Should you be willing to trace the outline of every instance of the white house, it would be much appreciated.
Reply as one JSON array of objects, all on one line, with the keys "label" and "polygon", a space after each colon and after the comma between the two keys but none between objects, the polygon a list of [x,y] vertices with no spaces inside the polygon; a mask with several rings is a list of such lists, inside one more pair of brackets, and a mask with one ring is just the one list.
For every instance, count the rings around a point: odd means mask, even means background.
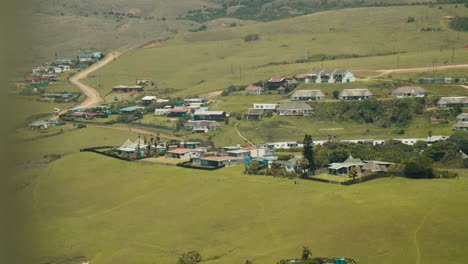
[{"label": "white house", "polygon": [[254,109],[259,109],[272,110],[276,110],[278,108],[279,104],[275,103],[254,103]]},{"label": "white house", "polygon": [[308,73],[306,79],[305,77],[305,82],[308,83],[343,83],[343,82],[347,83],[356,81],[356,79],[352,72],[348,70],[342,70],[336,69],[331,71],[329,70],[312,70]]},{"label": "white house", "polygon": [[148,105],[152,103],[156,102],[157,98],[156,96],[144,96],[141,100],[144,105]]},{"label": "white house", "polygon": [[422,87],[416,86],[402,86],[404,87],[400,87],[392,91],[392,96],[396,97],[397,98],[419,97],[425,97],[426,93],[426,92]]}]

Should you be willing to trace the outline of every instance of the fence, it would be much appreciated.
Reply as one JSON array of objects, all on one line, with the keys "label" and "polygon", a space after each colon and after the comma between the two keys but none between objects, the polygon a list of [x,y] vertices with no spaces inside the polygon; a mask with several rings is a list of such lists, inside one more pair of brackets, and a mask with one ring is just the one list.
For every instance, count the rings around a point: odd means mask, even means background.
[{"label": "fence", "polygon": [[[317,178],[312,177],[308,177],[307,179],[315,181],[333,184],[345,185],[347,186],[364,182],[380,178],[386,177],[390,176],[387,173],[383,172],[377,172],[379,173],[374,173],[364,176],[354,179],[350,179],[346,181],[332,180]],[[336,176],[339,177],[341,176]]]},{"label": "fence", "polygon": [[100,149],[104,149],[113,148],[116,146],[101,146],[99,147],[95,147],[80,149],[80,152],[91,152],[114,158],[126,161],[132,161],[132,159],[122,157],[116,154],[105,152],[97,151]]}]

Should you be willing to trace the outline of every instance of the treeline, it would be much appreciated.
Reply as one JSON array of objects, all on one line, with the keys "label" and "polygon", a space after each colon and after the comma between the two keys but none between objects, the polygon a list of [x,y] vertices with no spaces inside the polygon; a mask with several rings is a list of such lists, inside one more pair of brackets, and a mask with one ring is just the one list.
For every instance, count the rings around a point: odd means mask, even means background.
[{"label": "treeline", "polygon": [[[433,4],[432,1],[425,1],[408,3],[404,2],[386,1],[379,1],[379,2],[360,0],[351,1],[341,0],[332,1],[324,0],[314,2],[292,1],[255,0],[220,0],[214,2],[221,4],[221,8],[209,8],[189,10],[183,18],[199,22],[200,23],[224,17],[230,17],[244,20],[267,21],[271,21],[309,14],[326,10],[347,8],[362,7],[387,6],[416,5],[420,5]],[[464,0],[438,0],[437,4],[464,3]]]}]

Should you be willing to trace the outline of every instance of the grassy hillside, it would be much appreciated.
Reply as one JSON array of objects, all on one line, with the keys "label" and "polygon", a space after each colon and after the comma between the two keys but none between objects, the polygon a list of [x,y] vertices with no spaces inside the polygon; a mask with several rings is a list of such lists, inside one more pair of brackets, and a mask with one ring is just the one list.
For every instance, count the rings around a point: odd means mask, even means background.
[{"label": "grassy hillside", "polygon": [[[441,65],[452,63],[452,52],[454,52],[454,63],[463,63],[468,61],[468,53],[462,48],[468,33],[458,33],[449,29],[442,16],[468,14],[468,8],[451,6],[441,9],[424,6],[414,6],[375,8],[358,8],[324,12],[291,19],[204,32],[179,34],[176,38],[154,48],[134,50],[128,53],[101,71],[102,93],[107,93],[113,85],[133,83],[138,76],[152,77],[161,88],[173,88],[181,90],[171,95],[195,95],[225,88],[232,84],[246,84],[278,75],[287,75],[304,72],[316,68],[341,68],[362,69],[431,66],[435,59]],[[246,43],[243,38],[249,34],[259,34],[260,40]],[[336,56],[337,60],[316,61],[321,55]],[[441,31],[433,32],[419,31],[423,27],[440,28]],[[416,23],[405,23],[408,16],[415,16]],[[306,61],[308,54],[312,61],[308,63],[294,63],[299,60]],[[358,58],[338,59],[353,56]]]},{"label": "grassy hillside", "polygon": [[[349,187],[305,181],[294,184],[292,180],[241,175],[242,166],[209,172],[170,167],[126,163],[94,154],[75,154],[59,160],[37,171],[24,174],[22,179],[31,183],[20,188],[20,200],[26,203],[18,209],[29,216],[24,219],[24,226],[32,229],[18,235],[18,241],[38,243],[28,263],[58,262],[82,255],[93,263],[175,263],[181,253],[194,249],[200,252],[206,263],[243,263],[247,258],[257,263],[275,263],[282,258],[299,256],[302,245],[308,245],[315,256],[343,256],[355,258],[359,263],[420,263],[462,263],[466,253],[468,228],[463,220],[468,198],[467,175],[455,180],[413,180],[398,178],[387,178]],[[445,194],[435,199],[433,193]]]},{"label": "grassy hillside", "polygon": [[77,0],[67,1],[39,0],[32,8],[31,22],[32,28],[30,28],[34,35],[33,39],[31,63],[39,63],[54,59],[56,54],[60,57],[74,57],[77,49],[84,48],[98,50],[106,52],[123,46],[136,44],[142,42],[175,34],[179,31],[185,31],[199,23],[191,21],[176,20],[176,17],[187,10],[204,6],[213,7],[218,5],[205,0],[154,1],[143,0],[131,1],[111,1],[107,0],[101,1]]}]

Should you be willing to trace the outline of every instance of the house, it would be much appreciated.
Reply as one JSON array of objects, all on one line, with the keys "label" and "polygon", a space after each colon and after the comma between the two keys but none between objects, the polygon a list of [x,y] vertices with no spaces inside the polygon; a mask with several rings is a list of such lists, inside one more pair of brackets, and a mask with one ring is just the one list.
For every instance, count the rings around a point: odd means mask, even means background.
[{"label": "house", "polygon": [[142,110],[146,108],[145,107],[139,106],[128,106],[130,107],[126,107],[118,110],[119,113],[124,114],[130,114],[134,113],[138,110]]},{"label": "house", "polygon": [[160,116],[167,115],[170,109],[166,108],[157,108],[159,109],[155,109],[155,114],[156,116]]},{"label": "house", "polygon": [[307,73],[307,76],[305,80],[306,83],[340,83],[347,82],[345,83],[354,82],[356,79],[352,72],[348,70],[337,70],[339,69],[332,70],[328,70],[322,69],[324,70],[312,70]]},{"label": "house", "polygon": [[69,101],[72,97],[73,99],[73,94],[71,93],[44,93],[40,96],[45,100],[52,100],[52,101],[56,100],[60,100]]},{"label": "house", "polygon": [[195,104],[206,105],[208,102],[209,101],[208,98],[187,98],[183,100],[183,105],[185,106],[189,106]]},{"label": "house", "polygon": [[80,63],[83,62],[92,62],[100,59],[104,56],[100,53],[102,52],[95,52],[87,50],[81,49],[79,49],[77,54],[77,58]]},{"label": "house", "polygon": [[188,108],[182,107],[174,107],[176,108],[169,109],[166,115],[169,117],[180,117],[184,118],[188,116],[190,114],[190,110]]},{"label": "house", "polygon": [[314,100],[321,100],[325,99],[325,94],[319,90],[296,90],[292,96],[291,95],[291,100],[295,101],[299,101],[303,100],[307,101]]},{"label": "house", "polygon": [[338,99],[343,100],[363,100],[371,98],[374,95],[367,89],[345,89],[339,94]]},{"label": "house", "polygon": [[193,149],[183,148],[175,148],[177,149],[173,149],[166,152],[166,158],[171,159],[185,160],[189,160],[192,158],[196,158],[200,157],[200,152]]},{"label": "house", "polygon": [[200,163],[202,167],[211,168],[220,168],[230,166],[238,165],[243,163],[243,158],[236,157],[230,156],[207,156],[209,157],[204,157],[200,158]]},{"label": "house", "polygon": [[302,74],[298,74],[294,76],[294,79],[299,82],[305,82],[306,78],[308,77],[308,73],[300,73]]},{"label": "house", "polygon": [[250,156],[250,150],[246,150],[238,149],[240,150],[235,150],[227,151],[228,156],[237,157],[243,158],[246,157]]},{"label": "house", "polygon": [[196,133],[205,133],[209,131],[217,131],[221,129],[221,125],[218,122],[210,120],[198,120],[196,121],[192,120],[188,120],[184,125],[185,128],[193,131]]},{"label": "house", "polygon": [[289,141],[285,142],[273,142],[261,144],[260,147],[263,148],[271,150],[286,149],[292,149],[301,147],[301,144],[299,144],[295,141]]},{"label": "house", "polygon": [[194,141],[189,141],[187,142],[181,142],[181,146],[182,144],[185,148],[190,149],[196,149],[200,147],[201,143],[202,142]]},{"label": "house", "polygon": [[193,119],[196,120],[205,120],[224,121],[226,118],[226,112],[222,111],[195,111],[195,112],[193,115]]},{"label": "house", "polygon": [[460,97],[441,97],[437,103],[437,107],[442,108],[452,107],[455,106],[468,107],[468,97],[464,96],[460,96]]},{"label": "house", "polygon": [[348,70],[341,70],[335,69],[332,73],[334,83],[343,83],[343,82],[347,83],[356,81],[356,79],[352,72]]},{"label": "house", "polygon": [[343,162],[331,163],[328,168],[329,172],[329,174],[340,175],[346,175],[350,173],[351,168],[356,168],[359,174],[361,170],[365,164],[358,158],[356,159],[351,156],[350,156]]},{"label": "house", "polygon": [[284,103],[280,104],[277,110],[278,114],[281,115],[289,115],[302,116],[306,116],[312,113],[313,113],[313,108],[307,104],[306,103],[298,102],[287,102],[289,103]]},{"label": "house", "polygon": [[143,86],[136,85],[132,86],[119,85],[112,88],[112,92],[121,92],[125,93],[136,92],[142,92],[143,90]]},{"label": "house", "polygon": [[416,86],[402,86],[404,87],[400,87],[392,91],[392,96],[396,97],[397,98],[419,97],[424,97],[426,96],[426,92],[422,87]]},{"label": "house", "polygon": [[260,120],[262,117],[264,113],[264,109],[260,109],[250,108],[248,111],[247,115],[247,119],[250,120]]},{"label": "house", "polygon": [[266,84],[269,90],[276,90],[282,86],[286,86],[287,85],[287,81],[285,78],[281,77],[271,77],[267,82],[267,84]]},{"label": "house", "polygon": [[453,127],[453,130],[457,131],[462,130],[468,130],[468,122],[460,122],[456,123]]},{"label": "house", "polygon": [[362,170],[372,172],[385,172],[387,169],[388,168],[384,165],[379,164],[378,162],[372,161],[368,161],[362,168]]},{"label": "house", "polygon": [[461,114],[457,115],[457,121],[460,122],[468,122],[468,113],[459,113]]},{"label": "house", "polygon": [[152,81],[154,80],[148,79],[137,79],[136,81],[136,85],[144,85],[149,86],[153,86],[156,84]]},{"label": "house", "polygon": [[148,105],[153,103],[156,102],[157,98],[156,96],[144,96],[141,100],[144,105]]},{"label": "house", "polygon": [[279,104],[275,103],[254,103],[254,107],[252,108],[257,109],[274,110],[276,110],[279,106]]},{"label": "house", "polygon": [[278,94],[286,94],[287,92],[287,88],[283,86],[279,87],[277,90]]},{"label": "house", "polygon": [[251,147],[243,147],[239,149],[242,150],[246,150],[250,152],[249,156],[253,158],[265,156],[267,153],[266,149],[264,148],[260,148],[253,146],[249,146]]},{"label": "house", "polygon": [[47,120],[40,120],[42,121],[37,121],[29,124],[29,127],[32,129],[46,129],[52,126],[54,126],[58,124],[58,122]]},{"label": "house", "polygon": [[245,88],[245,90],[246,94],[253,95],[258,95],[262,94],[263,90],[263,88],[259,86],[255,85],[252,84]]}]

